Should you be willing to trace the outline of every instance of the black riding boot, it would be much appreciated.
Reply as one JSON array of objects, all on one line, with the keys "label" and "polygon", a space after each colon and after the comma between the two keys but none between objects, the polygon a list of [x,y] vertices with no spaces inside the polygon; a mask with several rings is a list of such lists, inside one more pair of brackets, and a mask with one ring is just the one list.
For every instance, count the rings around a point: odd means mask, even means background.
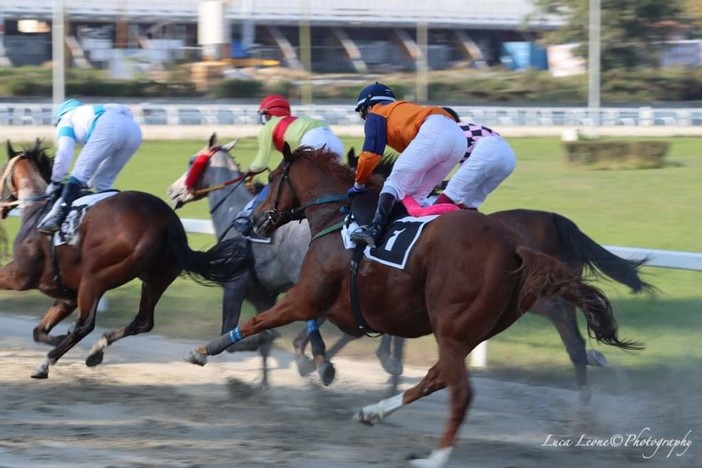
[{"label": "black riding boot", "polygon": [[79,196],[81,189],[81,185],[78,181],[69,180],[63,187],[60,203],[55,204],[51,211],[47,215],[41,223],[37,227],[40,232],[47,234],[52,234],[60,229],[60,227],[68,213],[74,200]]},{"label": "black riding boot", "polygon": [[375,215],[370,225],[360,227],[351,234],[351,239],[356,242],[366,244],[375,247],[377,241],[379,241],[387,224],[388,218],[396,200],[392,194],[388,193],[380,193]]}]

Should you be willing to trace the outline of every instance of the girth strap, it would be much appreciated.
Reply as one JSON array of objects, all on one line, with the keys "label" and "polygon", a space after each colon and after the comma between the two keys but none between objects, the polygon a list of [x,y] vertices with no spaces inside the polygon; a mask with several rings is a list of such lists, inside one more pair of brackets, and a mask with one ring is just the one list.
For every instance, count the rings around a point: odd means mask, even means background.
[{"label": "girth strap", "polygon": [[365,245],[357,245],[354,250],[351,265],[351,276],[349,284],[350,290],[350,298],[352,311],[358,328],[364,333],[364,335],[372,338],[376,338],[382,335],[383,333],[372,329],[365,320],[361,312],[358,285],[358,265],[363,256]]}]

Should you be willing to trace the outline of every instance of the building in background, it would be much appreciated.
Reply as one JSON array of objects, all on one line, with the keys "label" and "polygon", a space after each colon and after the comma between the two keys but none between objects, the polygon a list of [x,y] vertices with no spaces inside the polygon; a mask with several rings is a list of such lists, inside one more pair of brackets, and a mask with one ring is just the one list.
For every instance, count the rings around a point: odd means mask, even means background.
[{"label": "building in background", "polygon": [[[426,31],[426,62],[429,69],[442,69],[458,66],[478,67],[501,64],[504,43],[533,43],[541,32],[561,25],[560,18],[537,16],[531,0],[493,0],[489,2],[466,2],[462,0],[411,1],[385,0],[381,2],[365,0],[235,0],[103,0],[98,2],[82,0],[63,0],[67,27],[66,46],[73,66],[114,67],[114,61],[127,62],[135,69],[160,67],[172,61],[195,61],[207,56],[231,59],[232,63],[251,64],[278,63],[290,68],[301,68],[301,25],[309,25],[312,69],[316,72],[381,72],[413,69],[423,49],[418,41],[422,31]],[[40,64],[50,59],[51,39],[49,32],[24,30],[19,26],[26,20],[50,29],[54,0],[2,0],[3,8],[0,12],[6,24],[6,50],[12,64]],[[198,24],[202,24],[203,10],[220,8],[229,37],[224,47],[212,49],[212,44],[202,44],[203,33],[198,31]]]}]

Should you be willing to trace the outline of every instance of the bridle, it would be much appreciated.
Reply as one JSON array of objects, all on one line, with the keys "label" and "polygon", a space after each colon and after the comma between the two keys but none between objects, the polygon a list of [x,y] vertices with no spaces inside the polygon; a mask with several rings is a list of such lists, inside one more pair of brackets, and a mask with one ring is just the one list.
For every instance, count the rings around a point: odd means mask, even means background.
[{"label": "bridle", "polygon": [[[234,178],[218,184],[207,187],[189,189],[188,192],[194,197],[201,197],[211,192],[225,188],[231,185],[236,184],[221,200],[210,209],[210,214],[214,213],[241,184],[257,175],[270,170],[267,167],[259,171],[248,171]],[[195,160],[201,156],[209,163],[209,159],[220,150],[225,151],[221,146],[214,146],[209,148],[207,153],[199,153],[195,156]],[[193,168],[191,167],[187,174],[189,175]],[[187,187],[187,175],[186,177],[186,189]],[[198,178],[202,175],[200,174]]]},{"label": "bridle", "polygon": [[304,204],[280,212],[279,207],[283,185],[287,185],[293,195],[294,204],[299,204],[300,202],[291,183],[289,173],[291,164],[294,158],[286,158],[283,162],[282,169],[283,167],[282,179],[278,185],[276,196],[274,200],[273,208],[265,212],[264,215],[269,223],[273,225],[277,225],[287,221],[300,220],[306,218],[305,211],[309,207],[349,200],[346,193],[321,197]]}]

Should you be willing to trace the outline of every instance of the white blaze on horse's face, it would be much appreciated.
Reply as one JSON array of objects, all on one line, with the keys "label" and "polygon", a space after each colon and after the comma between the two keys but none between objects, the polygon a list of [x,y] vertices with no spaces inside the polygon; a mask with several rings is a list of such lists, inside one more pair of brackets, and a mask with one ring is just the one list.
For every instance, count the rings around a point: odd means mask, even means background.
[{"label": "white blaze on horse's face", "polygon": [[167,191],[167,196],[170,204],[173,209],[178,209],[187,203],[196,200],[192,193],[187,190],[185,186],[185,181],[187,174],[187,170],[183,175],[170,185]]}]

